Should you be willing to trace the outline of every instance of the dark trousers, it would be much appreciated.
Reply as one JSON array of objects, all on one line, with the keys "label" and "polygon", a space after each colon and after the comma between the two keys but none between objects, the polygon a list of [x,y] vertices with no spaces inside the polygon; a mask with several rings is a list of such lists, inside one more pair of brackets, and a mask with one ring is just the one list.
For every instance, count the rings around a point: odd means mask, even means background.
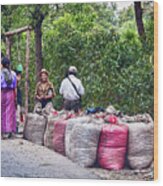
[{"label": "dark trousers", "polygon": [[69,100],[64,100],[64,109],[69,111],[73,110],[75,110],[73,111],[77,113],[81,108],[81,100],[75,100],[71,101]]},{"label": "dark trousers", "polygon": [[46,108],[45,107],[48,103],[52,101],[51,99],[42,99],[41,102],[42,108]]}]

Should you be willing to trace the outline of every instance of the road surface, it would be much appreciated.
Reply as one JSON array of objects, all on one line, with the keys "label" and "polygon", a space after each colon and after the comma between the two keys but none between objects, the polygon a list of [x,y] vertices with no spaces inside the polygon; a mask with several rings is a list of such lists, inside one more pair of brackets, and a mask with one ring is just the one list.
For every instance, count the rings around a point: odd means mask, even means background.
[{"label": "road surface", "polygon": [[144,170],[144,173],[135,171],[127,168],[123,169],[119,171],[111,171],[100,168],[83,168],[74,163],[66,157],[59,154],[43,146],[37,145],[25,140],[21,139],[12,139],[8,140],[1,140],[1,177],[18,177],[49,178],[82,179],[96,179],[119,180],[153,180],[153,171],[151,172]]},{"label": "road surface", "polygon": [[4,177],[31,177],[54,178],[65,178],[69,179],[73,178],[80,179],[98,179],[98,176],[97,176],[87,169],[80,167],[76,164],[69,160],[68,158],[61,155],[45,147],[34,144],[25,140],[19,139],[12,139],[8,140],[2,140],[1,143],[1,176]]}]

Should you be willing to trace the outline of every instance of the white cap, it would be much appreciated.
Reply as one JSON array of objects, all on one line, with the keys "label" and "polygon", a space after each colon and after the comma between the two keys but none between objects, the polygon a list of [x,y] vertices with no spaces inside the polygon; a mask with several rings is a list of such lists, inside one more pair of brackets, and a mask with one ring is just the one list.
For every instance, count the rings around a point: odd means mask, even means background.
[{"label": "white cap", "polygon": [[77,68],[74,66],[70,66],[68,71],[71,72],[77,73]]}]

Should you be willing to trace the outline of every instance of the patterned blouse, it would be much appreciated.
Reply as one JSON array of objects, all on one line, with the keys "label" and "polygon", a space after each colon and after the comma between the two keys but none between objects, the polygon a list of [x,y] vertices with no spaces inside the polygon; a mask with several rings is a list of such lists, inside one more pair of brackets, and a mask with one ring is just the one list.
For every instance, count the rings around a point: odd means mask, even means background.
[{"label": "patterned blouse", "polygon": [[[15,89],[17,85],[17,81],[16,74],[14,71],[8,71],[7,69],[3,68],[1,71],[1,89]],[[6,80],[8,79],[8,84]]]},{"label": "patterned blouse", "polygon": [[55,92],[54,87],[52,83],[48,81],[45,83],[43,84],[41,81],[37,83],[35,92],[35,96],[38,96],[36,95],[41,96],[46,96],[50,94],[55,95]]}]

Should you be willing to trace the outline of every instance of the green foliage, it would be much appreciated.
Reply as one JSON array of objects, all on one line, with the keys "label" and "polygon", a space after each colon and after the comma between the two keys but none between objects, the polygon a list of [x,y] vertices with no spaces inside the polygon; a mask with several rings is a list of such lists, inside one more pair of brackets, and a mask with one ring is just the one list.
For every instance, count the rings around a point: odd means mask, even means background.
[{"label": "green foliage", "polygon": [[[79,71],[78,77],[82,80],[86,93],[83,99],[83,107],[94,106],[101,106],[106,107],[111,103],[118,109],[130,114],[147,112],[153,115],[153,103],[154,99],[153,92],[154,85],[153,78],[153,34],[153,13],[152,4],[143,4],[143,6],[149,8],[148,12],[143,14],[146,34],[146,39],[141,41],[137,33],[137,29],[134,14],[134,7],[131,6],[121,11],[117,10],[116,3],[110,6],[106,3],[92,4],[68,4],[60,5],[59,10],[50,5],[48,7],[48,15],[45,19],[42,26],[43,39],[42,43],[43,47],[43,60],[44,66],[50,73],[50,79],[53,83],[55,87],[57,95],[54,101],[55,108],[60,109],[62,105],[62,97],[58,94],[59,87],[67,69],[71,65],[76,65]],[[4,5],[2,9],[2,32],[15,28],[19,25],[23,26],[32,21],[30,16],[22,17],[23,14],[28,15],[29,6],[18,6],[16,10],[12,11],[11,6]],[[34,34],[32,33],[31,43],[30,47],[31,51],[30,62],[30,78],[29,82],[30,88],[30,110],[32,110],[34,101],[35,77],[34,38]],[[12,50],[12,55],[13,67],[18,63],[17,56],[17,40],[15,36]],[[25,60],[25,51],[26,37],[24,33],[21,37],[21,57],[23,65]],[[5,49],[4,44],[2,44],[3,50]],[[7,12],[11,10],[11,15]],[[25,77],[21,83],[23,85]],[[9,18],[10,22],[5,18]],[[14,16],[12,20],[12,13]]]}]

